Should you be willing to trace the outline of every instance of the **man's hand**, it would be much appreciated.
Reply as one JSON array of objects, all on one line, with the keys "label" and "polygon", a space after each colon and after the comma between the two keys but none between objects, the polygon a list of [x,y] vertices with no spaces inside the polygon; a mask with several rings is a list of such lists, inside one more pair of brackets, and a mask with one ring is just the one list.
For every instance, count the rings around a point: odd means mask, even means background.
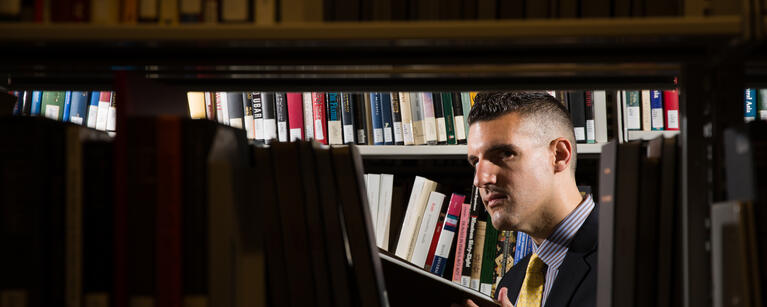
[{"label": "man's hand", "polygon": [[[507,293],[508,291],[506,287],[502,287],[499,292],[498,295],[500,299],[495,301],[498,303],[503,307],[514,307],[514,306],[510,301],[508,298]],[[469,299],[467,299],[464,303],[464,307],[479,307],[479,306]],[[458,306],[454,304],[450,307],[456,306]]]}]

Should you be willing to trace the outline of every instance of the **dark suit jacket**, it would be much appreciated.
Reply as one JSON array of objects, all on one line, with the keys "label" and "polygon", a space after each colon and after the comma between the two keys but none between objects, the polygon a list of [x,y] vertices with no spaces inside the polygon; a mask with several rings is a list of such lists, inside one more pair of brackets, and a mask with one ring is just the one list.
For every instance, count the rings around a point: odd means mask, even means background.
[{"label": "dark suit jacket", "polygon": [[[572,240],[563,262],[560,266],[557,277],[552,286],[544,307],[575,306],[596,306],[597,251],[598,233],[598,204],[594,208]],[[498,292],[503,287],[508,288],[508,297],[511,302],[515,303],[526,274],[526,269],[531,256],[527,256],[509,270],[501,280],[496,290],[495,297],[498,297]]]}]

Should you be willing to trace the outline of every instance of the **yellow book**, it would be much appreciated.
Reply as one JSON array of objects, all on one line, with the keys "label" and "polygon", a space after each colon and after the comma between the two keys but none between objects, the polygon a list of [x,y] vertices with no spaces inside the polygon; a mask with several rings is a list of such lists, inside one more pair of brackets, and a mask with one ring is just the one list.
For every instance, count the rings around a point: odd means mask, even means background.
[{"label": "yellow book", "polygon": [[204,92],[188,92],[187,95],[189,106],[190,114],[192,119],[206,119],[205,103]]},{"label": "yellow book", "polygon": [[474,104],[475,98],[477,96],[478,92],[470,92],[471,104],[472,108]]}]

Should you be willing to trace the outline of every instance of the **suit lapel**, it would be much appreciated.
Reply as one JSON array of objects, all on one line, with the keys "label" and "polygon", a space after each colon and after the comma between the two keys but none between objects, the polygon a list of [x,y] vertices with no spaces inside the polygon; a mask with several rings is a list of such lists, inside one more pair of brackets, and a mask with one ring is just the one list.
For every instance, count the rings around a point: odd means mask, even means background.
[{"label": "suit lapel", "polygon": [[578,232],[571,243],[562,264],[561,264],[555,281],[546,300],[546,307],[553,306],[566,306],[584,279],[592,268],[585,258],[596,251],[596,246],[598,231],[597,217],[598,209],[596,205]]},{"label": "suit lapel", "polygon": [[[515,303],[518,296],[520,292],[522,284],[524,280],[526,273],[526,269],[530,259],[529,255],[522,259],[518,264],[514,265],[507,276],[509,283],[500,283],[507,287],[508,292],[507,295],[512,303]],[[500,288],[496,290],[500,292]]]}]

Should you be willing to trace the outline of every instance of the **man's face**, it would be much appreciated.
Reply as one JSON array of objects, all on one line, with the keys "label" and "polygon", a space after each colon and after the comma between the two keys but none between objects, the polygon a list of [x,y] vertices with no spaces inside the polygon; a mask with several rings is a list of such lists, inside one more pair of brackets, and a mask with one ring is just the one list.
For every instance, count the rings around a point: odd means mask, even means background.
[{"label": "man's face", "polygon": [[518,113],[510,113],[493,120],[476,122],[471,125],[467,141],[468,145],[468,160],[475,168],[474,185],[479,188],[482,200],[495,228],[501,230],[517,230],[529,233],[534,233],[547,223],[547,198],[553,182],[554,157],[549,148],[548,142],[540,140],[538,129],[547,129],[543,127],[537,127],[530,121],[524,121]]}]

